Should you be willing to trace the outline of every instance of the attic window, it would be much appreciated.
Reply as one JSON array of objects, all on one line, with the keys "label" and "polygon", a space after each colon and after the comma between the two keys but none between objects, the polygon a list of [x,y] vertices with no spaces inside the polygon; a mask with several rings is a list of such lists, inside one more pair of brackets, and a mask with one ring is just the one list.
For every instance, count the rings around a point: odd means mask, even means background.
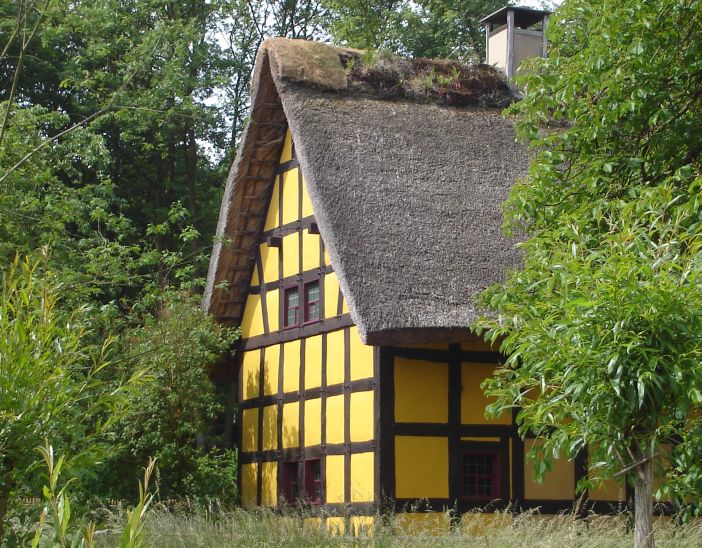
[{"label": "attic window", "polygon": [[284,305],[284,327],[290,327],[295,326],[299,324],[300,313],[299,300],[299,293],[297,287],[292,287],[285,290],[284,296],[285,300]]},{"label": "attic window", "polygon": [[305,323],[318,321],[320,318],[320,290],[318,281],[314,281],[306,284],[304,288],[305,305],[304,318]]},{"label": "attic window", "polygon": [[286,288],[283,293],[283,328],[290,328],[306,324],[320,321],[321,317],[321,302],[320,283],[317,279],[306,283],[299,283],[291,287]]}]

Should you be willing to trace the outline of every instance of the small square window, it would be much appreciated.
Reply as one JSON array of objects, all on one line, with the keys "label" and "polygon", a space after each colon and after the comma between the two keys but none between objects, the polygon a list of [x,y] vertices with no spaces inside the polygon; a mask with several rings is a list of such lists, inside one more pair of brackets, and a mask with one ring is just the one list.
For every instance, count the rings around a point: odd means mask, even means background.
[{"label": "small square window", "polygon": [[284,297],[284,326],[287,327],[299,325],[300,313],[298,287],[293,287],[285,290]]},{"label": "small square window", "polygon": [[306,284],[304,287],[305,299],[305,309],[304,322],[312,322],[320,320],[320,290],[318,281],[314,281]]},{"label": "small square window", "polygon": [[462,494],[464,498],[475,499],[483,499],[488,500],[500,498],[500,468],[499,463],[500,461],[498,452],[478,451],[468,451],[463,453],[462,462],[463,467],[462,472],[463,483],[462,484]]}]

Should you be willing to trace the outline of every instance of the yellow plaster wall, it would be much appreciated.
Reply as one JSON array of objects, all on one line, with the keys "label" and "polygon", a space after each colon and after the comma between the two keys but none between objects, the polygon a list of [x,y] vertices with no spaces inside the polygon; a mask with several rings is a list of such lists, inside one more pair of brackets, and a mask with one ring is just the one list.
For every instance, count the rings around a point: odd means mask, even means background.
[{"label": "yellow plaster wall", "polygon": [[251,507],[256,506],[257,496],[257,477],[258,463],[251,463],[241,465],[241,504],[245,507]]},{"label": "yellow plaster wall", "polygon": [[279,279],[279,248],[275,247],[270,247],[265,243],[259,245],[259,253],[261,258],[262,268],[262,277],[264,283],[275,281]]},{"label": "yellow plaster wall", "polygon": [[279,310],[280,302],[279,289],[267,292],[266,298],[266,305],[268,317],[269,328],[269,332],[274,332],[279,330]]},{"label": "yellow plaster wall", "polygon": [[259,395],[259,379],[260,357],[260,350],[251,350],[243,353],[242,360],[242,401],[258,397]]},{"label": "yellow plaster wall", "polygon": [[258,409],[256,408],[242,410],[242,451],[254,451],[258,450]]},{"label": "yellow plaster wall", "polygon": [[396,486],[396,497],[401,498],[448,498],[448,439],[444,437],[412,436],[395,436]]},{"label": "yellow plaster wall", "polygon": [[374,391],[365,391],[363,392],[352,392],[350,396],[350,434],[352,442],[368,441],[373,439],[374,435],[374,423],[375,419],[374,410]]},{"label": "yellow plaster wall", "polygon": [[299,446],[299,402],[291,402],[293,403],[288,403],[283,406],[282,433],[282,442],[285,449]]},{"label": "yellow plaster wall", "polygon": [[262,442],[264,451],[273,450],[277,450],[277,406],[271,405],[263,408],[263,438]]},{"label": "yellow plaster wall", "polygon": [[470,512],[461,515],[461,532],[470,537],[477,537],[488,538],[495,531],[512,527],[514,522],[514,516],[509,512],[495,514]]},{"label": "yellow plaster wall", "polygon": [[344,383],[344,334],[343,330],[338,330],[327,334],[327,385],[330,386],[336,384]]},{"label": "yellow plaster wall", "polygon": [[299,172],[299,168],[294,168],[283,173],[282,210],[282,220],[284,225],[298,220],[299,216],[299,184],[298,180]]},{"label": "yellow plaster wall", "polygon": [[350,533],[356,536],[367,534],[372,534],[374,523],[374,516],[351,516],[349,519],[349,523]]},{"label": "yellow plaster wall", "polygon": [[[261,352],[264,352],[262,393],[267,396],[278,394],[280,353],[283,361],[282,381],[283,391],[287,393],[320,387],[322,379],[322,334],[305,339],[305,360],[304,387],[300,387],[301,340],[297,340],[244,353],[242,368],[243,381],[242,396],[244,400],[259,397],[259,373]],[[259,245],[261,268],[254,268],[251,285],[258,285],[319,268],[322,243],[320,236],[304,231],[283,236],[280,248]],[[344,329],[327,334],[326,376],[328,386],[344,383],[345,349],[350,355],[350,380],[373,378],[374,348],[363,344],[356,328],[351,327],[349,349],[345,348]],[[263,230],[271,230],[285,224],[313,215],[313,210],[304,179],[300,188],[298,167],[276,178]],[[300,401],[282,405],[282,447],[278,448],[278,407],[274,405],[263,407],[263,431],[261,443],[265,451],[299,447]],[[255,506],[257,465],[262,467],[262,505],[269,506],[277,504],[277,462],[242,465],[242,503]],[[351,416],[349,428],[352,442],[372,441],[374,434],[375,412],[373,391],[350,393]],[[351,498],[353,502],[371,502],[374,496],[374,453],[351,454]],[[326,456],[326,496],[329,503],[344,503],[344,455]],[[328,397],[326,404],[326,442],[332,444],[344,443],[344,395]],[[321,398],[304,401],[304,445],[309,447],[321,444]],[[245,339],[263,334],[263,302],[259,295],[249,295],[242,318],[242,334]],[[243,451],[258,451],[259,409],[247,409],[242,412]],[[332,272],[324,276],[323,318],[336,317],[340,289],[337,275]],[[280,289],[266,292],[266,309],[270,332],[278,331],[281,301]],[[291,159],[292,141],[288,131],[280,161],[284,163]],[[372,524],[372,518],[354,518],[357,526]],[[324,253],[323,264],[330,264],[328,254]],[[348,314],[348,307],[344,299],[343,312]],[[435,455],[430,448],[427,457]]]},{"label": "yellow plaster wall", "polygon": [[248,295],[241,324],[241,331],[243,339],[263,334],[264,332],[262,309],[260,295],[256,294]]},{"label": "yellow plaster wall", "polygon": [[346,528],[346,518],[342,517],[334,516],[336,517],[327,517],[325,523],[325,529],[334,535],[341,535],[345,534]]},{"label": "yellow plaster wall", "polygon": [[302,260],[302,271],[309,271],[320,267],[320,251],[321,239],[319,234],[311,234],[306,230],[302,232],[302,247],[303,251]]},{"label": "yellow plaster wall", "polygon": [[266,462],[261,463],[262,469],[262,495],[261,500],[262,506],[275,506],[277,503],[277,462]]},{"label": "yellow plaster wall", "polygon": [[444,512],[437,512],[417,513],[403,512],[396,514],[395,521],[398,527],[407,534],[418,534],[439,535],[447,532],[450,527],[450,518],[448,514]]},{"label": "yellow plaster wall", "polygon": [[324,275],[324,295],[325,293],[324,301],[324,318],[332,318],[336,316],[338,295],[340,289],[338,278],[334,272]]},{"label": "yellow plaster wall", "polygon": [[395,401],[395,416],[397,422],[441,422],[446,423],[448,419],[448,364],[422,361],[396,357],[394,361]]},{"label": "yellow plaster wall", "polygon": [[299,339],[283,344],[284,363],[283,380],[283,386],[284,392],[293,392],[299,390],[300,376],[300,350],[301,343]]},{"label": "yellow plaster wall", "polygon": [[461,420],[463,424],[499,424],[508,425],[512,423],[511,414],[506,412],[496,419],[487,419],[485,416],[485,407],[491,400],[486,398],[480,386],[483,380],[491,376],[494,369],[494,364],[466,363],[461,363],[462,375],[461,414]]},{"label": "yellow plaster wall", "polygon": [[350,366],[350,376],[352,381],[362,379],[373,377],[374,365],[374,347],[363,344],[356,325],[349,328],[350,334],[350,357],[351,361]]},{"label": "yellow plaster wall", "polygon": [[277,176],[275,182],[268,208],[266,220],[264,226],[264,232],[275,228],[279,226],[279,206],[280,176]]},{"label": "yellow plaster wall", "polygon": [[326,497],[327,503],[344,503],[344,485],[345,481],[344,474],[344,455],[328,455],[326,458]]},{"label": "yellow plaster wall", "polygon": [[352,454],[350,465],[351,487],[351,502],[372,502],[374,499],[374,452],[367,452],[366,453]]},{"label": "yellow plaster wall", "polygon": [[305,401],[304,426],[304,442],[305,446],[310,446],[319,445],[321,442],[321,398],[310,399]]},{"label": "yellow plaster wall", "polygon": [[588,490],[588,499],[596,501],[624,501],[626,497],[625,492],[625,488],[623,484],[619,484],[616,480],[610,479],[601,482],[597,482],[594,488]]},{"label": "yellow plaster wall", "polygon": [[282,238],[283,268],[283,277],[287,277],[295,275],[300,272],[299,249],[300,242],[299,233],[295,232],[287,235]]},{"label": "yellow plaster wall", "polygon": [[322,368],[322,335],[305,338],[305,388],[308,389],[316,388],[321,386]]},{"label": "yellow plaster wall", "polygon": [[264,384],[263,391],[264,395],[273,395],[277,393],[278,387],[279,367],[280,349],[280,345],[272,345],[264,349]]},{"label": "yellow plaster wall", "polygon": [[326,412],[327,416],[326,425],[326,440],[328,444],[344,443],[344,395],[327,397],[326,406]]},{"label": "yellow plaster wall", "polygon": [[574,463],[564,458],[557,459],[553,461],[552,470],[546,474],[543,483],[537,483],[534,479],[533,468],[534,462],[527,457],[527,453],[531,450],[534,445],[542,445],[542,440],[533,440],[527,439],[524,443],[525,458],[524,461],[524,489],[525,499],[544,500],[573,500],[575,497],[575,478]]},{"label": "yellow plaster wall", "polygon": [[290,129],[287,129],[284,139],[283,145],[279,162],[281,164],[288,162],[292,159],[292,151],[293,147],[292,136]]}]

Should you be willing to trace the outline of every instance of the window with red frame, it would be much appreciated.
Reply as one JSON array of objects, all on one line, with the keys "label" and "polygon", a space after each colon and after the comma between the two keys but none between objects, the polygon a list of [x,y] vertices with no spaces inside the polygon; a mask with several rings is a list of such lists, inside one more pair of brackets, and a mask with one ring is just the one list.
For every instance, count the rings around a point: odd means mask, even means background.
[{"label": "window with red frame", "polygon": [[480,499],[491,500],[501,497],[500,486],[500,461],[498,452],[480,451],[464,451],[462,455],[462,497],[470,499]]},{"label": "window with red frame", "polygon": [[301,481],[299,473],[300,469],[298,462],[283,462],[281,471],[282,477],[281,487],[282,489],[282,496],[288,504],[294,504],[298,502],[303,498],[310,504],[317,505],[321,504],[322,498],[321,469],[321,461],[318,459],[312,459],[304,461],[304,492],[301,491]]},{"label": "window with red frame", "polygon": [[308,503],[317,505],[321,503],[322,496],[321,475],[321,463],[319,459],[305,461],[305,493]]},{"label": "window with red frame", "polygon": [[321,320],[321,311],[320,286],[319,281],[316,280],[302,285],[286,288],[283,293],[284,297],[283,308],[283,326],[285,328],[298,326],[302,324],[315,322]]},{"label": "window with red frame", "polygon": [[289,327],[298,325],[300,321],[299,291],[297,287],[286,288],[284,295],[284,326]]},{"label": "window with red frame", "polygon": [[318,280],[305,284],[304,289],[304,323],[318,321],[320,318],[320,289]]},{"label": "window with red frame", "polygon": [[300,492],[298,466],[298,462],[282,462],[282,494],[286,502],[290,504],[297,502],[300,498]]}]

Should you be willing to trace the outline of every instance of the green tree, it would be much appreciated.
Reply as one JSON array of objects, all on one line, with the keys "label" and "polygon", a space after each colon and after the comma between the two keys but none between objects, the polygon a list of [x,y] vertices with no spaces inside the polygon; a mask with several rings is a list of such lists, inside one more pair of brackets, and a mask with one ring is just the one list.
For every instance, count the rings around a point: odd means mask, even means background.
[{"label": "green tree", "polygon": [[[551,26],[549,59],[535,60],[521,82],[525,98],[511,110],[520,116],[517,128],[535,153],[527,179],[513,188],[506,210],[509,224],[523,235],[524,265],[502,285],[485,292],[483,304],[496,312],[476,324],[511,357],[486,385],[487,393],[497,398],[492,411],[516,407],[521,435],[531,433],[545,439],[539,473],[547,471],[549,458],[587,450],[593,477],[628,476],[635,489],[635,546],[652,546],[652,488],[654,476],[666,474],[668,481],[659,494],[681,496],[700,493],[700,407],[702,403],[702,253],[702,175],[702,42],[699,38],[702,8],[698,0],[666,0],[661,2],[565,0]],[[670,450],[668,472],[654,466]]]},{"label": "green tree", "polygon": [[213,421],[224,414],[224,406],[232,403],[220,399],[210,378],[211,369],[226,355],[239,333],[218,324],[199,308],[199,299],[171,292],[166,294],[158,316],[146,318],[143,325],[128,330],[122,336],[121,349],[127,374],[142,370],[149,371],[149,378],[131,397],[129,410],[116,426],[117,448],[99,477],[96,490],[112,497],[128,498],[133,489],[131,480],[125,484],[124,478],[131,478],[131,471],[152,456],[157,462],[159,495],[164,498],[191,497],[198,499],[216,498],[222,502],[233,502],[236,497],[236,457],[219,434],[213,434]]},{"label": "green tree", "polygon": [[498,0],[421,0],[414,2],[403,0],[327,0],[331,9],[330,30],[335,39],[350,46],[365,49],[386,49],[412,57],[449,58],[475,63],[484,62],[485,52],[484,30],[478,21],[505,4]]},{"label": "green tree", "polygon": [[124,390],[115,388],[115,384],[102,380],[102,374],[111,364],[103,358],[107,347],[95,347],[86,343],[87,333],[78,310],[72,317],[64,317],[56,311],[56,290],[44,281],[38,264],[16,258],[3,275],[0,305],[0,438],[0,540],[4,534],[7,513],[13,496],[24,491],[33,484],[32,467],[40,457],[35,449],[48,439],[83,461],[100,448],[101,437],[117,417],[124,404]]}]

